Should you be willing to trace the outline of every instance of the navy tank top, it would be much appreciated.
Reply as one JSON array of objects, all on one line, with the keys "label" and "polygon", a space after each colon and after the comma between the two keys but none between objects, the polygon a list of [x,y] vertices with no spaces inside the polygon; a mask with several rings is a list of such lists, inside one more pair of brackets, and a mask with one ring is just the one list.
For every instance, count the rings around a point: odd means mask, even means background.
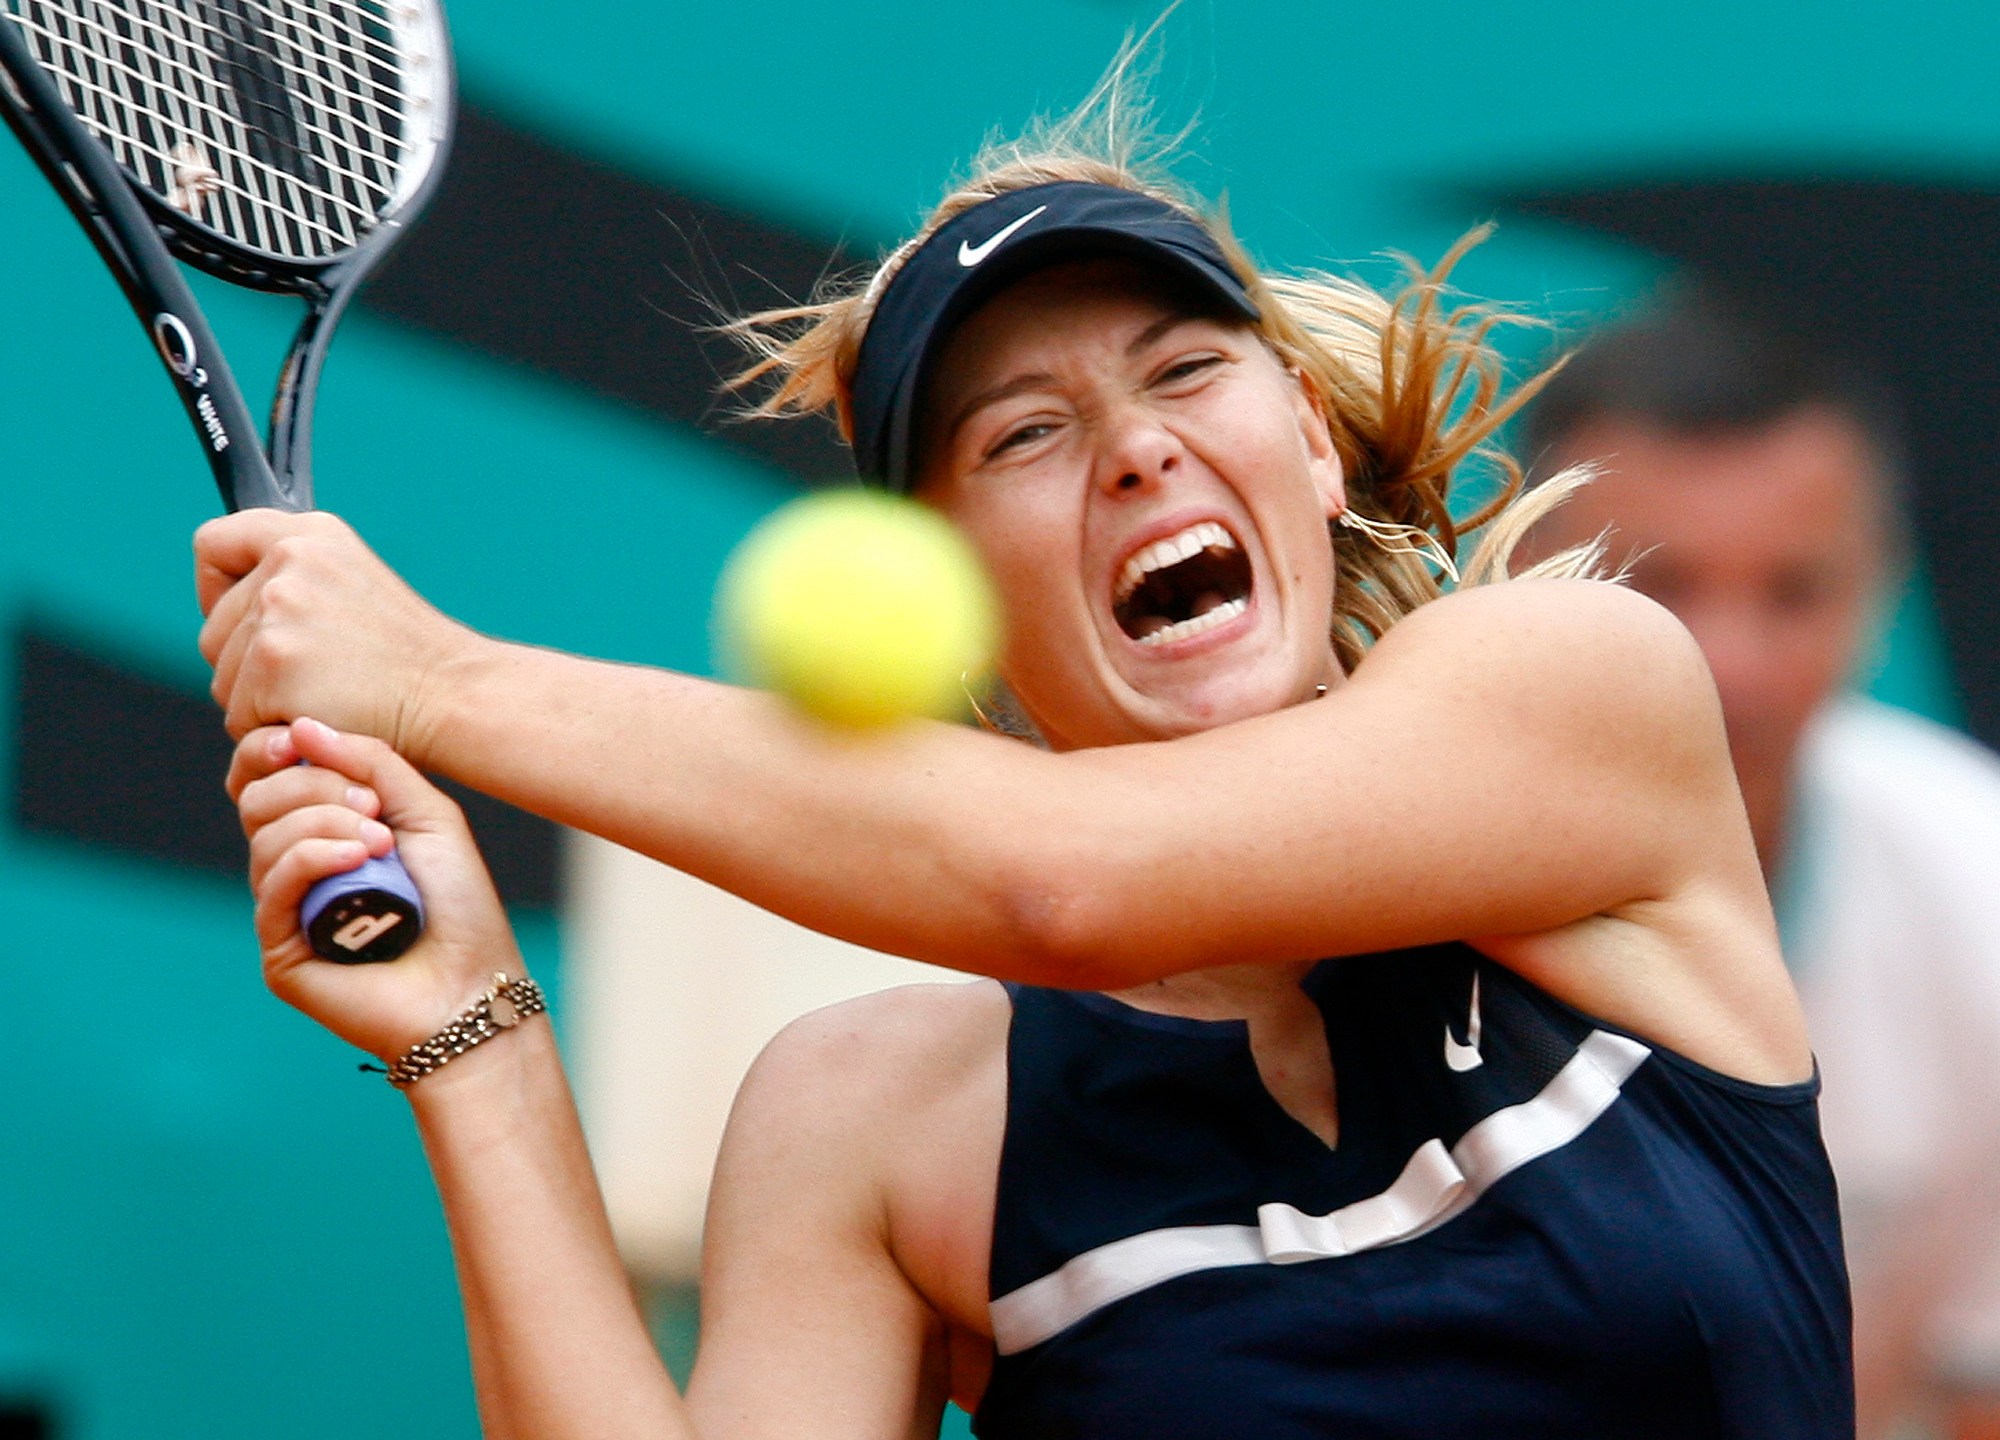
[{"label": "navy tank top", "polygon": [[1578,1013],[1462,944],[1321,963],[1304,986],[1322,1012],[1335,1071],[1340,1141],[1331,1149],[1272,1099],[1254,1065],[1244,1024],[1157,1016],[1104,996],[1010,986],[1009,1095],[990,1274],[997,1363],[973,1425],[982,1440],[1449,1440],[1608,1440],[1617,1437],[1843,1440],[1853,1434],[1849,1308],[1833,1181],[1817,1131],[1817,1082],[1765,1087],[1731,1079]]}]

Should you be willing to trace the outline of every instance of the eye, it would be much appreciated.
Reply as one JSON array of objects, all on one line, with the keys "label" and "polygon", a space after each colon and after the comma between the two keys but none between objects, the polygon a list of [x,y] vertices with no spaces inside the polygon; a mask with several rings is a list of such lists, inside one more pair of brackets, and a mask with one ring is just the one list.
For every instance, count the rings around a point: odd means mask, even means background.
[{"label": "eye", "polygon": [[991,460],[1011,451],[1030,445],[1054,431],[1055,427],[1052,423],[1044,421],[1034,421],[1016,426],[1004,432],[984,453],[984,459]]},{"label": "eye", "polygon": [[1153,378],[1152,384],[1157,387],[1168,388],[1195,380],[1222,363],[1224,357],[1217,353],[1205,352],[1198,354],[1178,357],[1160,369]]}]

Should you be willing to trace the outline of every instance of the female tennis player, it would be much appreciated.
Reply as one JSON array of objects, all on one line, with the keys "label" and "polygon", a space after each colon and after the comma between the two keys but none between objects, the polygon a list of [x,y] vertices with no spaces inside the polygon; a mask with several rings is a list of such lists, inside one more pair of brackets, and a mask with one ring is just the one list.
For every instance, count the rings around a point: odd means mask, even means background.
[{"label": "female tennis player", "polygon": [[[239,747],[230,781],[251,839],[258,927],[273,990],[389,1065],[411,1100],[451,1226],[488,1436],[892,1437],[929,1435],[954,1397],[988,1437],[1836,1437],[1852,1433],[1844,1278],[1808,1043],[1783,968],[1710,683],[1689,637],[1653,604],[1611,583],[1546,574],[1495,584],[1526,511],[1509,510],[1450,595],[1432,569],[1457,546],[1446,486],[1504,417],[1482,317],[1447,311],[1434,275],[1392,302],[1343,279],[1262,275],[1176,190],[1056,137],[992,157],[863,288],[752,323],[777,408],[837,407],[865,479],[911,491],[964,527],[996,575],[1009,628],[1001,678],[1039,744],[928,722],[837,740],[751,691],[498,643],[445,621],[329,517],[246,513],[205,526],[197,542],[207,653]],[[716,1177],[706,1239],[701,1356],[684,1400],[654,1355],[617,1261],[552,1039],[464,825],[418,766],[632,846],[835,936],[1010,982],[900,989],[810,1016],[772,1043],[741,1091]],[[311,957],[294,918],[302,891],[393,836],[429,900],[430,934],[397,964],[343,968]]]}]

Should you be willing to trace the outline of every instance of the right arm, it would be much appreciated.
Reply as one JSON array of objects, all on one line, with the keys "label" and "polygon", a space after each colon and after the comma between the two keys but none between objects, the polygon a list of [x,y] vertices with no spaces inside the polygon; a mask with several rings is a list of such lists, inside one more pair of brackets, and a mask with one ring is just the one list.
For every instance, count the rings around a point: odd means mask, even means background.
[{"label": "right arm", "polygon": [[797,1086],[820,1072],[811,1048],[779,1042],[745,1084],[718,1167],[705,1248],[701,1353],[684,1404],[651,1343],[617,1254],[548,1023],[537,1020],[448,1064],[410,1088],[410,1100],[444,1208],[464,1302],[482,1427],[489,1440],[909,1440],[935,1434],[946,1395],[943,1326],[890,1256],[879,1178],[844,1125],[848,1110],[823,1084],[808,1097]]}]

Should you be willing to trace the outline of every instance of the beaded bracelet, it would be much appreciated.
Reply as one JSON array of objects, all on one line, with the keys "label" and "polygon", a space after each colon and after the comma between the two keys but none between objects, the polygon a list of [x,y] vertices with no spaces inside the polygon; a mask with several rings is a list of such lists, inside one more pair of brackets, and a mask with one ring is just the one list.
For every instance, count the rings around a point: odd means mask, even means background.
[{"label": "beaded bracelet", "polygon": [[519,1024],[526,1017],[547,1010],[544,994],[533,979],[524,977],[514,981],[500,971],[489,989],[472,1006],[430,1038],[415,1045],[389,1066],[386,1073],[390,1085],[404,1089],[457,1057]]}]

